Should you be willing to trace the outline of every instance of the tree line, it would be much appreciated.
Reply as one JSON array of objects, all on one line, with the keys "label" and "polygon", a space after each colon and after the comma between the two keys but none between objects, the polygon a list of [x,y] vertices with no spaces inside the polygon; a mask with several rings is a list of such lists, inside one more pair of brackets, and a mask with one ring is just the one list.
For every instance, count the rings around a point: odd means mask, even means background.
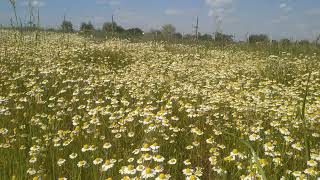
[{"label": "tree line", "polygon": [[[216,32],[212,34],[206,34],[208,33],[203,34],[199,32],[197,37],[195,34],[184,34],[177,32],[175,26],[171,24],[165,24],[159,29],[153,29],[148,32],[145,32],[141,29],[137,27],[131,28],[126,29],[119,25],[115,22],[106,22],[103,24],[101,29],[97,29],[90,21],[88,22],[82,22],[80,25],[80,32],[87,34],[94,34],[98,32],[109,35],[119,35],[139,37],[146,36],[152,37],[155,39],[163,39],[161,40],[170,39],[184,39],[195,40],[195,39],[203,41],[212,41],[223,42],[227,43],[234,42],[234,36],[232,35],[225,34],[221,32]],[[306,40],[296,41],[292,41],[286,38],[276,41],[271,39],[265,34],[252,34],[247,37],[246,42],[253,44],[262,43],[277,43],[283,45],[289,45],[290,43],[309,44],[310,42]],[[71,21],[64,20],[60,26],[60,30],[64,32],[73,32],[77,31],[73,28],[73,25]],[[317,44],[318,40],[314,42]]]}]

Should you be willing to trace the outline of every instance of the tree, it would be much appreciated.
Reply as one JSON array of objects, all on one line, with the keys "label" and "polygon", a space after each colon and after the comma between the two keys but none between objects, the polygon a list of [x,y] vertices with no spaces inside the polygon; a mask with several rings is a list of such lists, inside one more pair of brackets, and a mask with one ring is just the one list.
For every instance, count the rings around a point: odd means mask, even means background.
[{"label": "tree", "polygon": [[111,32],[122,33],[126,30],[124,28],[116,24],[118,23],[115,22],[105,22],[103,25],[102,30],[105,32]]},{"label": "tree", "polygon": [[80,31],[85,32],[91,32],[95,30],[95,29],[91,22],[85,23],[84,21],[82,24],[81,22]]},{"label": "tree", "polygon": [[202,34],[204,35],[200,35],[199,38],[201,40],[206,40],[207,41],[212,40],[212,36],[209,34]]},{"label": "tree", "polygon": [[114,21],[113,25],[111,22],[105,22],[103,25],[102,30],[106,32],[113,32],[114,30],[114,28],[115,30],[117,25]]},{"label": "tree", "polygon": [[178,39],[182,39],[182,37],[183,37],[181,33],[177,32],[178,33],[174,33],[173,36],[174,38]]},{"label": "tree", "polygon": [[118,33],[124,33],[125,31],[125,29],[121,26],[116,26],[116,30],[114,30]]},{"label": "tree", "polygon": [[127,29],[126,32],[128,35],[135,36],[142,36],[143,35],[143,31],[139,28],[129,28],[131,29]]},{"label": "tree", "polygon": [[68,21],[64,20],[61,25],[61,28],[63,32],[73,32],[73,26],[71,22],[72,21]]},{"label": "tree", "polygon": [[152,29],[149,34],[153,36],[154,38],[158,39],[163,37],[162,32],[160,30]]},{"label": "tree", "polygon": [[285,46],[290,44],[290,40],[286,38],[282,39],[281,38],[280,43],[281,45]]},{"label": "tree", "polygon": [[300,40],[298,43],[298,44],[303,45],[309,45],[311,43],[307,40]]},{"label": "tree", "polygon": [[268,36],[264,34],[252,34],[254,35],[250,35],[249,38],[249,42],[251,43],[264,42],[268,42],[269,40]]},{"label": "tree", "polygon": [[190,40],[194,39],[194,36],[190,34],[185,34],[183,37],[183,39]]},{"label": "tree", "polygon": [[171,24],[167,24],[163,25],[161,30],[162,34],[166,37],[172,37],[175,32],[176,32],[176,28]]},{"label": "tree", "polygon": [[225,34],[218,32],[216,33],[215,34],[215,38],[214,36],[215,41],[220,42],[231,42],[233,41],[233,37],[234,36]]},{"label": "tree", "polygon": [[320,40],[320,34],[316,37],[315,42],[315,44],[318,45]]}]

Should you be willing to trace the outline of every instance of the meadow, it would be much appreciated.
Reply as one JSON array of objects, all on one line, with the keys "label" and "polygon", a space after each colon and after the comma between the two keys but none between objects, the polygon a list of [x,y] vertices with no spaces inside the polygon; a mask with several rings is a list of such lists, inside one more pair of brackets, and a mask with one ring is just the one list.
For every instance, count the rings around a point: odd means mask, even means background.
[{"label": "meadow", "polygon": [[261,179],[317,179],[320,175],[320,66],[319,53],[295,54],[287,52],[281,52],[271,55],[258,51],[247,51],[230,47],[222,49],[198,44],[186,44],[159,42],[133,42],[123,39],[96,40],[75,34],[44,32],[30,33],[22,35],[17,31],[0,29],[0,179],[7,180],[66,180],[157,179],[185,179],[189,180],[240,179],[250,180]]}]

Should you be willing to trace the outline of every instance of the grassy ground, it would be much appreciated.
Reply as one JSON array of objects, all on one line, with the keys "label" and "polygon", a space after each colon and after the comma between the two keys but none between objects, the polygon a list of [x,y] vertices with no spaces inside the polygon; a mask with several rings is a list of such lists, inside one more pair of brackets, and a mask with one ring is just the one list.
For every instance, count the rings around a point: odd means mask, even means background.
[{"label": "grassy ground", "polygon": [[170,44],[162,42],[131,42],[124,40],[97,41],[73,34],[40,33],[36,42],[34,34],[27,33],[21,38],[17,31],[0,30],[0,111],[0,179],[93,179],[202,179],[316,179],[319,175],[320,149],[320,63],[318,54],[306,53],[307,54],[278,52],[270,56],[269,49],[256,51],[228,46],[221,48],[190,44]]}]

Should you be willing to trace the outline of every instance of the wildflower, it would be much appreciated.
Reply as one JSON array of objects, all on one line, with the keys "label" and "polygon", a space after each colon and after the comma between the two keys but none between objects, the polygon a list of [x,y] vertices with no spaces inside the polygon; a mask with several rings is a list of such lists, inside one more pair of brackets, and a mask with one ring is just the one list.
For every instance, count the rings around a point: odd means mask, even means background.
[{"label": "wildflower", "polygon": [[189,175],[191,176],[187,176],[186,179],[187,180],[200,180],[200,178],[195,175]]},{"label": "wildflower", "polygon": [[35,157],[31,157],[29,161],[31,163],[35,163],[37,160],[37,158]]},{"label": "wildflower", "polygon": [[188,159],[183,162],[185,165],[191,165],[190,159]]},{"label": "wildflower", "polygon": [[226,157],[225,156],[224,161],[230,161],[228,162],[235,160],[235,156],[232,156],[230,155]]},{"label": "wildflower", "polygon": [[96,158],[93,162],[94,165],[97,165],[102,163],[103,161],[103,159],[101,158]]},{"label": "wildflower", "polygon": [[307,160],[307,165],[311,167],[316,167],[318,163],[314,160],[312,159],[308,161]]},{"label": "wildflower", "polygon": [[114,166],[114,163],[113,162],[109,160],[105,160],[105,161],[101,168],[101,171],[107,171]]},{"label": "wildflower", "polygon": [[132,175],[136,173],[136,170],[133,165],[129,165],[127,166],[123,166],[120,170],[119,172],[122,174],[131,174]]},{"label": "wildflower", "polygon": [[120,138],[123,136],[119,133],[118,132],[115,136],[115,138],[119,139]]},{"label": "wildflower", "polygon": [[163,173],[159,174],[159,176],[154,180],[169,180],[171,176],[170,174],[166,174]]},{"label": "wildflower", "polygon": [[286,128],[280,128],[279,130],[281,134],[286,135],[286,136],[290,135],[290,133],[288,129]]},{"label": "wildflower", "polygon": [[299,177],[303,174],[299,171],[294,171],[293,173],[292,171],[292,175],[296,177]]},{"label": "wildflower", "polygon": [[163,171],[164,170],[162,166],[158,165],[154,168],[155,172],[159,173]]},{"label": "wildflower", "polygon": [[142,165],[138,165],[136,169],[136,170],[140,172],[144,170],[146,168]]},{"label": "wildflower", "polygon": [[185,169],[183,169],[183,174],[187,176],[191,176],[194,171],[193,169],[187,168]]},{"label": "wildflower", "polygon": [[127,161],[130,163],[134,161],[134,158],[129,158]]},{"label": "wildflower", "polygon": [[0,134],[4,135],[8,133],[8,129],[4,128],[1,128],[0,130]]},{"label": "wildflower", "polygon": [[252,141],[257,141],[261,140],[260,136],[256,134],[252,134],[249,136],[249,140]]},{"label": "wildflower", "polygon": [[274,145],[270,142],[268,142],[264,144],[264,147],[265,151],[273,151],[274,149]]},{"label": "wildflower", "polygon": [[87,144],[86,144],[82,147],[81,151],[84,152],[89,151],[90,150],[90,146]]},{"label": "wildflower", "polygon": [[209,159],[211,165],[216,165],[217,163],[217,157],[215,156],[210,156]]},{"label": "wildflower", "polygon": [[162,162],[166,159],[164,157],[160,155],[157,155],[153,157],[154,161],[158,162]]},{"label": "wildflower", "polygon": [[78,156],[77,153],[73,153],[69,155],[70,160],[71,159],[74,159]]},{"label": "wildflower", "polygon": [[168,162],[168,164],[172,165],[176,164],[177,160],[173,158],[172,160],[171,158]]},{"label": "wildflower", "polygon": [[303,147],[300,142],[298,142],[296,143],[291,145],[292,147],[293,148],[299,151],[302,151],[303,149]]},{"label": "wildflower", "polygon": [[194,147],[196,147],[200,145],[200,142],[196,141],[193,141],[192,143]]},{"label": "wildflower", "polygon": [[141,176],[143,179],[152,178],[156,175],[156,172],[152,169],[148,167],[146,169],[141,172]]},{"label": "wildflower", "polygon": [[273,160],[272,160],[276,166],[281,166],[282,165],[281,160],[281,159],[277,157],[278,158],[273,158]]},{"label": "wildflower", "polygon": [[233,158],[234,159],[239,153],[237,149],[233,149],[233,150],[230,154]]},{"label": "wildflower", "polygon": [[36,174],[37,171],[35,169],[31,168],[30,167],[27,171],[27,174],[32,175]]},{"label": "wildflower", "polygon": [[310,167],[312,168],[308,168],[304,170],[304,173],[310,175],[310,176],[314,176],[318,175],[318,172],[313,168],[315,167]]},{"label": "wildflower", "polygon": [[60,158],[57,163],[58,166],[62,166],[66,161],[67,160],[63,159]]},{"label": "wildflower", "polygon": [[261,166],[262,167],[266,166],[268,164],[266,160],[264,159],[259,159],[259,162]]},{"label": "wildflower", "polygon": [[87,164],[88,163],[84,160],[80,161],[77,163],[78,168],[79,167],[85,167]]},{"label": "wildflower", "polygon": [[211,138],[206,139],[206,143],[209,144],[213,144],[215,142],[213,138],[214,137],[209,137]]},{"label": "wildflower", "polygon": [[129,132],[128,135],[128,137],[134,137],[135,133],[133,132]]},{"label": "wildflower", "polygon": [[149,145],[146,143],[142,145],[144,146],[141,148],[142,153],[143,152],[147,152],[150,151]]},{"label": "wildflower", "polygon": [[111,143],[108,143],[108,142],[104,144],[103,147],[104,149],[108,149],[112,147]]},{"label": "wildflower", "polygon": [[203,175],[202,168],[200,167],[196,167],[196,171],[195,169],[194,175],[195,175],[199,177],[201,177]]},{"label": "wildflower", "polygon": [[132,153],[136,155],[137,154],[141,151],[139,149],[135,149]]},{"label": "wildflower", "polygon": [[155,143],[150,146],[150,147],[153,151],[157,151],[160,147],[157,143]]},{"label": "wildflower", "polygon": [[292,137],[290,136],[284,136],[285,141],[288,143],[292,143],[294,141]]}]

